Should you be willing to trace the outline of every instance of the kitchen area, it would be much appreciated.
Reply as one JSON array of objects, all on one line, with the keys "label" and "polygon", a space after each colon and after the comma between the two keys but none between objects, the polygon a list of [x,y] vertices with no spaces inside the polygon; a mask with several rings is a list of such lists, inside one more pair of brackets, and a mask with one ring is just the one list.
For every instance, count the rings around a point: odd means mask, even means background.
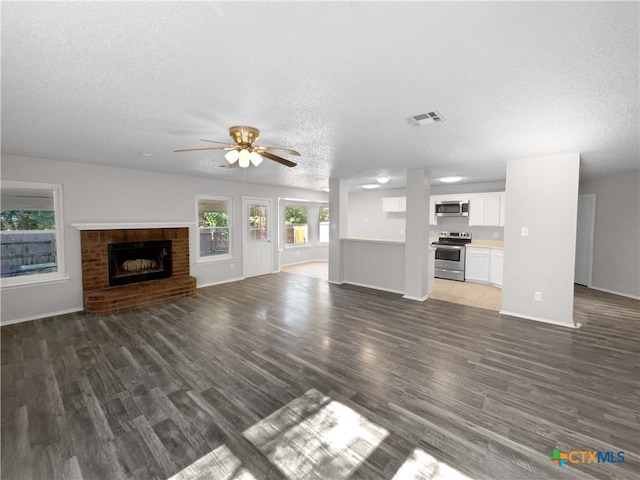
[{"label": "kitchen area", "polygon": [[[468,192],[436,194],[431,194],[428,213],[429,219],[429,247],[433,262],[433,288],[429,294],[429,298],[499,311],[501,307],[504,233],[504,184],[467,185]],[[400,244],[404,239],[406,202],[401,190],[354,193],[349,194],[349,237],[363,241]],[[395,289],[382,288],[391,291]]]}]

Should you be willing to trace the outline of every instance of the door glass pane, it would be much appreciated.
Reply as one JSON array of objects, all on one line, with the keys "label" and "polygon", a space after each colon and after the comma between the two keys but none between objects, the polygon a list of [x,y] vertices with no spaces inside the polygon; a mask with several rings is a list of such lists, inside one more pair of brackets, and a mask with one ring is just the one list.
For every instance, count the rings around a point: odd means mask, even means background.
[{"label": "door glass pane", "polygon": [[249,205],[249,241],[256,241],[267,240],[267,209],[266,205]]}]

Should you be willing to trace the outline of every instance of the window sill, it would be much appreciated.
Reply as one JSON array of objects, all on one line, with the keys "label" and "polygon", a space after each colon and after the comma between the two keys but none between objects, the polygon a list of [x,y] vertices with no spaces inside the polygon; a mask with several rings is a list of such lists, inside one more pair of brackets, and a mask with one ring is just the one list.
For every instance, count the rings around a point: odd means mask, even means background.
[{"label": "window sill", "polygon": [[289,244],[285,246],[285,250],[289,250],[290,249],[294,250],[297,249],[312,248],[315,246],[308,243],[306,244],[291,245]]},{"label": "window sill", "polygon": [[66,276],[61,276],[59,277],[52,278],[33,280],[28,280],[12,282],[10,283],[0,282],[0,286],[2,290],[9,290],[26,287],[48,285],[60,283],[64,283],[70,280],[70,277]]},{"label": "window sill", "polygon": [[200,257],[196,259],[195,263],[196,265],[217,263],[227,261],[236,261],[235,257],[228,255],[220,255],[218,256]]}]

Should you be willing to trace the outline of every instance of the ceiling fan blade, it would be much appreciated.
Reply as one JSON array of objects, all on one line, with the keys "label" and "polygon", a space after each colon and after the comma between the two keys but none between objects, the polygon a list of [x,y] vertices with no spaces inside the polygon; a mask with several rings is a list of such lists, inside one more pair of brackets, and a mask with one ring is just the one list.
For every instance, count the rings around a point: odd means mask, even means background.
[{"label": "ceiling fan blade", "polygon": [[288,155],[301,156],[301,154],[295,150],[264,146],[253,147],[260,153],[265,152],[269,152],[281,155]]},{"label": "ceiling fan blade", "polygon": [[200,141],[225,145],[228,147],[233,148],[235,148],[237,145],[227,142],[212,141],[210,140],[204,139],[200,139]]},{"label": "ceiling fan blade", "polygon": [[277,162],[283,165],[290,167],[295,167],[297,164],[293,162],[272,154],[266,151],[262,151],[261,155],[266,158]]},{"label": "ceiling fan blade", "polygon": [[181,152],[193,151],[210,150],[223,150],[226,148],[224,147],[200,147],[202,148],[198,148],[182,149],[174,150],[174,153]]}]

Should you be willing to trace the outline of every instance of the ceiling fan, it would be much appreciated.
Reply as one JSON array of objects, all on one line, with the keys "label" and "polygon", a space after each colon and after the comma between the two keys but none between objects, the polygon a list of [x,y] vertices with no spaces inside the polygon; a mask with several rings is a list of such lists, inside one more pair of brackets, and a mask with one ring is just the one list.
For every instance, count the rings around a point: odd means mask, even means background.
[{"label": "ceiling fan", "polygon": [[253,143],[259,138],[260,132],[258,129],[247,126],[234,126],[229,129],[229,134],[235,143],[230,143],[201,139],[201,141],[223,145],[215,147],[206,147],[174,150],[174,152],[180,152],[206,150],[228,150],[224,157],[231,166],[239,166],[245,169],[251,165],[257,166],[266,158],[274,161],[288,167],[294,167],[298,164],[277,155],[291,155],[300,156],[300,153],[294,150],[273,147],[259,146],[254,146]]}]

